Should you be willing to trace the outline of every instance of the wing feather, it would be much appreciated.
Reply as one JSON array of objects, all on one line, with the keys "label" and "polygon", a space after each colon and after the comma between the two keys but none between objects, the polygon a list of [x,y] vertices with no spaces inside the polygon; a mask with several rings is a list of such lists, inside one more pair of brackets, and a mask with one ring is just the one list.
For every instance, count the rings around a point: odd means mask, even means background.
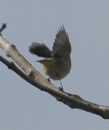
[{"label": "wing feather", "polygon": [[52,50],[53,48],[52,52],[52,56],[55,57],[60,57],[64,55],[70,55],[71,51],[71,45],[69,39],[69,37],[64,27],[63,25],[62,28],[61,26],[56,35],[56,36],[54,44]]}]

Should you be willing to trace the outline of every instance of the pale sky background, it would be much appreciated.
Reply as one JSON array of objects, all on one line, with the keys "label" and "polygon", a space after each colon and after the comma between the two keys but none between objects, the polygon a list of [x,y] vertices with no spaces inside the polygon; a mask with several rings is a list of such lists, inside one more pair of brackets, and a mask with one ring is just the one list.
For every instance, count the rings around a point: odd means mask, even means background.
[{"label": "pale sky background", "polygon": [[[72,60],[72,69],[69,75],[65,78],[62,81],[65,91],[69,92],[73,94],[78,94],[83,98],[90,101],[103,105],[109,106],[109,0],[27,0],[0,0],[0,25],[5,22],[7,25],[7,29],[3,31],[3,35],[7,40],[16,45],[17,48],[33,65],[35,67],[45,76],[39,63],[33,61],[40,59],[36,56],[32,55],[28,52],[28,47],[33,41],[42,42],[46,43],[50,48],[52,47],[55,37],[57,31],[60,25],[64,25],[69,35],[72,46],[72,52],[71,56]],[[74,130],[109,130],[109,120],[104,120],[99,116],[85,112],[81,110],[75,109],[71,109],[67,106],[57,101],[51,96],[47,93],[41,91],[31,85],[23,80],[17,75],[0,62],[0,126],[0,130]],[[0,48],[0,55],[6,57],[4,52]],[[59,81],[52,81],[53,84],[60,86]],[[12,59],[6,58],[10,60]]]}]

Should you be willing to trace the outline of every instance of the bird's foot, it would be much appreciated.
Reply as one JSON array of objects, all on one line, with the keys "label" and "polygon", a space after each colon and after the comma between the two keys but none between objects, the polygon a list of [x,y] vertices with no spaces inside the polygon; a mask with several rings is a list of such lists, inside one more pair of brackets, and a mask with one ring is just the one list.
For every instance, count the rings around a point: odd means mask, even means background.
[{"label": "bird's foot", "polygon": [[63,91],[63,87],[62,86],[58,88],[60,89],[58,90]]},{"label": "bird's foot", "polygon": [[48,78],[47,79],[50,83],[50,78]]}]

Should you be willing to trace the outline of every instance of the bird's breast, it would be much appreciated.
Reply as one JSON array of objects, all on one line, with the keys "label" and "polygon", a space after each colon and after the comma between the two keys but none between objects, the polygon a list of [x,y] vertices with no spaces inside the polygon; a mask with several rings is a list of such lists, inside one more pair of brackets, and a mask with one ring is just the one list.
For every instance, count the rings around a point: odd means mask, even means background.
[{"label": "bird's breast", "polygon": [[71,62],[70,58],[66,58],[68,59],[59,59],[61,60],[53,59],[49,60],[45,62],[43,62],[43,68],[46,74],[49,75],[50,78],[56,80],[62,79],[68,75],[70,71],[71,67]]}]

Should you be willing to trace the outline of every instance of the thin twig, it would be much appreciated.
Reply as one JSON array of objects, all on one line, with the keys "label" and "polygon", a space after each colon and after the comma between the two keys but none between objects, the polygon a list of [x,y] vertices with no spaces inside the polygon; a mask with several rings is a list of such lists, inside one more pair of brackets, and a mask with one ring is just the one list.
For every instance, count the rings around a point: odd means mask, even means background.
[{"label": "thin twig", "polygon": [[3,23],[0,29],[0,34],[1,36],[1,32],[6,28],[6,23]]}]

